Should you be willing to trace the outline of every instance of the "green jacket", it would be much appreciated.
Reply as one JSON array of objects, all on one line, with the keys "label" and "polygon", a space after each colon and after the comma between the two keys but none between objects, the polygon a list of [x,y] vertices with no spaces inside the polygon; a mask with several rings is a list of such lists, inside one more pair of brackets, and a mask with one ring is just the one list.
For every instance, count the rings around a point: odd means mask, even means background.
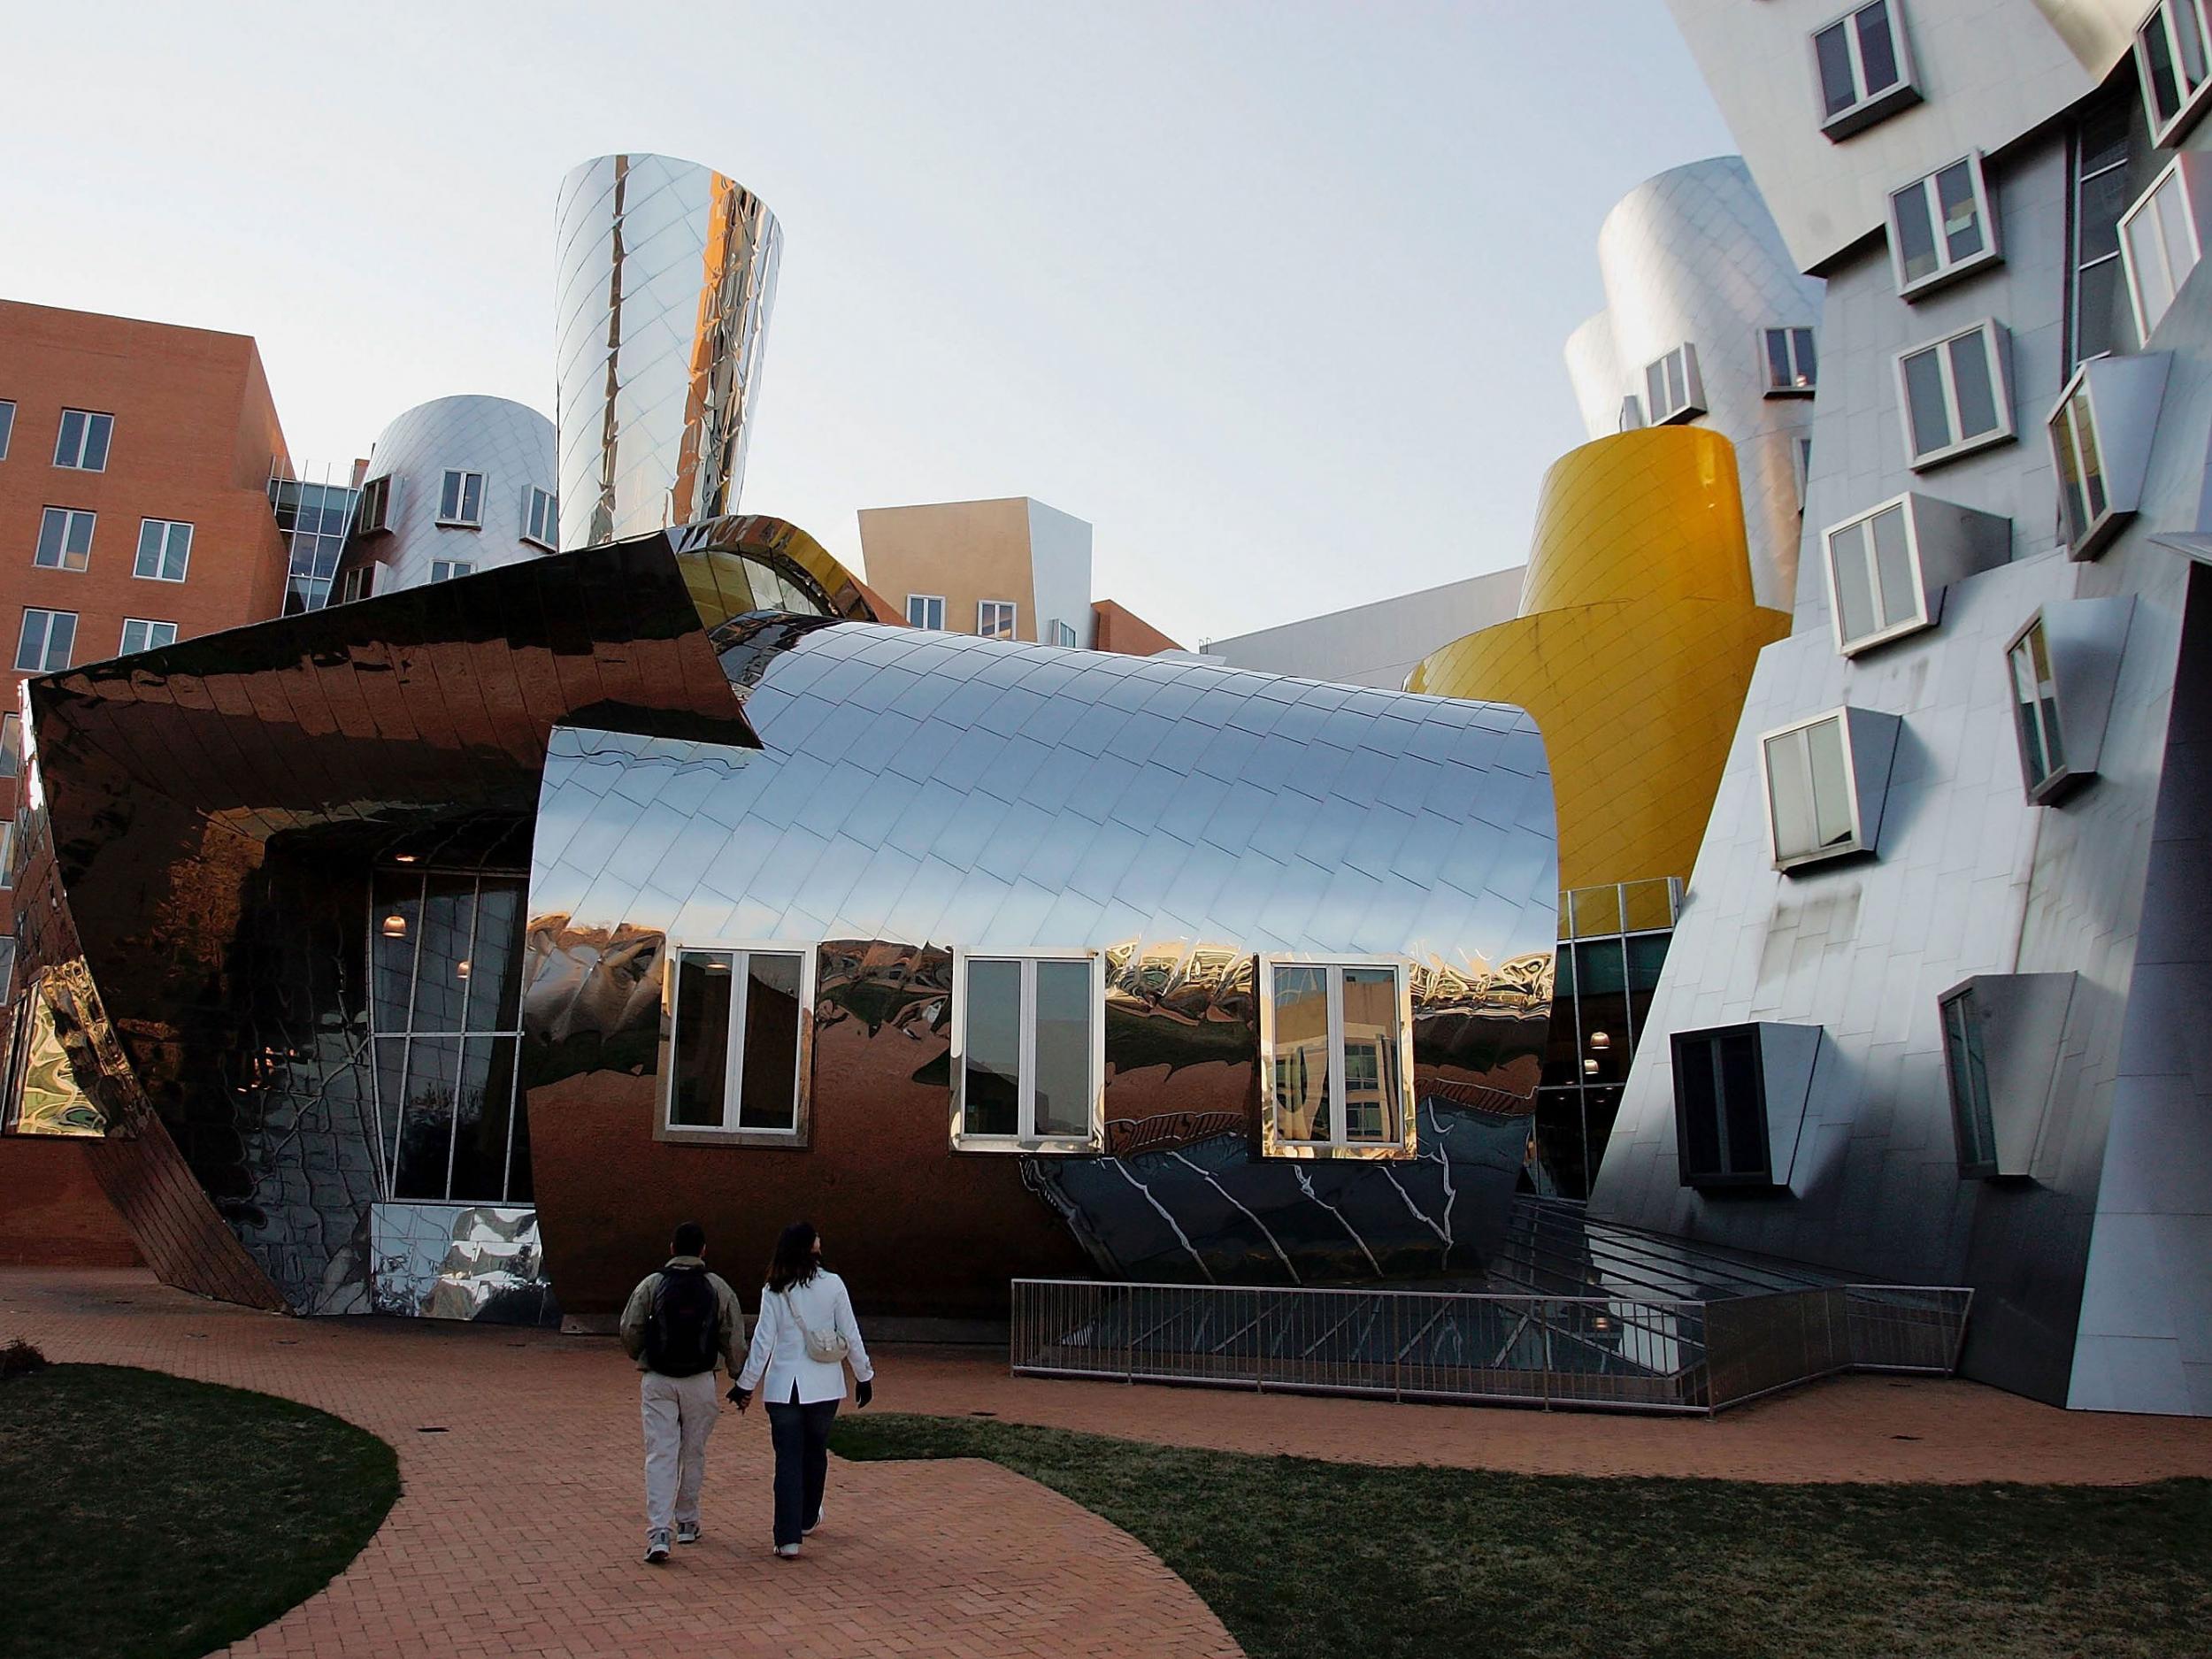
[{"label": "green jacket", "polygon": [[[716,1292],[720,1310],[716,1340],[723,1364],[733,1378],[741,1368],[745,1325],[741,1307],[734,1292],[719,1276],[710,1272],[707,1279]],[[663,1279],[663,1271],[656,1271],[641,1281],[630,1296],[620,1319],[619,1334],[626,1352],[634,1360],[640,1371],[650,1370],[643,1356],[645,1333],[654,1295]],[[703,1260],[695,1255],[672,1257],[662,1270],[703,1267]]]}]

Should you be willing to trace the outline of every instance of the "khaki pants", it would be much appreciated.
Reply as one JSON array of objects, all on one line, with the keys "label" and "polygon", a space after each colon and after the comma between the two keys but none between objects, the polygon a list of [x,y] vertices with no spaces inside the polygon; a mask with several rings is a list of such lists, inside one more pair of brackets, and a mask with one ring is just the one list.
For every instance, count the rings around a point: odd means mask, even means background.
[{"label": "khaki pants", "polygon": [[697,1523],[705,1463],[705,1446],[720,1410],[714,1371],[677,1379],[648,1371],[641,1375],[641,1386],[649,1532],[670,1529],[674,1522]]}]

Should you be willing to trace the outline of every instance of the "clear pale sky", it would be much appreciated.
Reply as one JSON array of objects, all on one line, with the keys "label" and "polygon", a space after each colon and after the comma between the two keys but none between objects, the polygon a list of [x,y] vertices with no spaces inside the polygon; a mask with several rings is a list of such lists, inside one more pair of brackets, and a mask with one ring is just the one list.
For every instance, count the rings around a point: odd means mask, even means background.
[{"label": "clear pale sky", "polygon": [[1459,4],[1241,0],[774,4],[41,4],[0,0],[9,111],[0,157],[0,296],[255,334],[296,458],[361,456],[391,415],[439,395],[495,393],[551,413],[551,237],[556,182],[575,160],[620,149],[660,150],[719,167],[767,200],[787,240],[742,506],[789,518],[852,558],[860,507],[1029,494],[1096,526],[1095,587],[1190,644],[1519,562],[1543,468],[1582,437],[1560,355],[1565,334],[1601,303],[1594,239],[1609,205],[1651,173],[1732,147],[1660,0],[1464,0]]}]

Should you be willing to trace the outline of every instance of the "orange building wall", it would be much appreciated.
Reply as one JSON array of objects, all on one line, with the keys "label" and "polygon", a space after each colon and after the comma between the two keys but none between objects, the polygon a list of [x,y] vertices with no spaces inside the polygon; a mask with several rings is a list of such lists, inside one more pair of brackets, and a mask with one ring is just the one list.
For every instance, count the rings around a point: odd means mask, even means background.
[{"label": "orange building wall", "polygon": [[1149,656],[1162,651],[1183,649],[1179,643],[1114,601],[1098,599],[1093,605],[1095,625],[1094,649],[1136,656]]}]

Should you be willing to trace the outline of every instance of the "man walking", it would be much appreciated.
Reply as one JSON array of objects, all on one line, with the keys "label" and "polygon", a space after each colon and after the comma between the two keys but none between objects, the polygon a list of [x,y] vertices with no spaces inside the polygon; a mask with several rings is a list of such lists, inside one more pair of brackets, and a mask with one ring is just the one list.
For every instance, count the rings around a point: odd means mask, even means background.
[{"label": "man walking", "polygon": [[708,1271],[703,1262],[704,1232],[697,1224],[687,1222],[674,1231],[672,1259],[633,1290],[619,1323],[622,1343],[642,1373],[641,1392],[645,1450],[648,1533],[646,1563],[664,1564],[673,1542],[693,1544],[701,1537],[700,1504],[707,1440],[720,1410],[714,1378],[718,1358],[734,1377],[740,1369],[744,1319],[736,1295],[724,1279]]}]

